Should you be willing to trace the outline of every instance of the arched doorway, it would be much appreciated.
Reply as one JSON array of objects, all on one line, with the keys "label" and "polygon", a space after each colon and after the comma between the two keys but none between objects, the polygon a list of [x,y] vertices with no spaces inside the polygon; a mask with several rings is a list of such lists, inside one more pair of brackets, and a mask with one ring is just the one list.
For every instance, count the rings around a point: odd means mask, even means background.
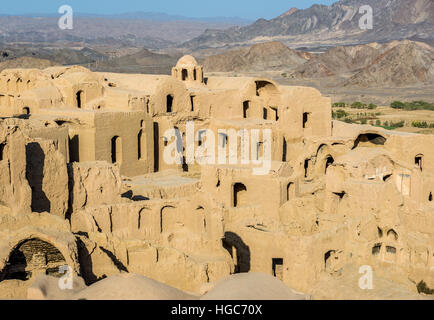
[{"label": "arched doorway", "polygon": [[83,98],[84,92],[81,90],[76,93],[76,105],[78,109],[82,108]]},{"label": "arched doorway", "polygon": [[59,271],[59,267],[66,265],[65,257],[62,254],[55,246],[47,242],[34,237],[33,239],[28,239],[23,241],[15,247],[10,254],[5,267],[1,274],[1,279],[8,279],[27,280],[39,274],[44,274],[59,277],[63,276]]},{"label": "arched doorway", "polygon": [[122,161],[122,151],[121,138],[118,136],[116,136],[111,139],[111,157],[112,163],[121,163]]},{"label": "arched doorway", "polygon": [[173,101],[174,99],[172,95],[167,95],[166,104],[166,112],[168,113],[172,113],[173,111]]}]

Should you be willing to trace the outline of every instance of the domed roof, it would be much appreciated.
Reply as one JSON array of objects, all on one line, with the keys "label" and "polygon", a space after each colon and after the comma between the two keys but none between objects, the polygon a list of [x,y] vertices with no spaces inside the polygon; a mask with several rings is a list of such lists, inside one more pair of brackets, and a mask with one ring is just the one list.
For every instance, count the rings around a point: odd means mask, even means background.
[{"label": "domed roof", "polygon": [[186,67],[197,66],[198,64],[196,60],[193,56],[189,55],[186,55],[184,56],[178,60],[176,67]]}]

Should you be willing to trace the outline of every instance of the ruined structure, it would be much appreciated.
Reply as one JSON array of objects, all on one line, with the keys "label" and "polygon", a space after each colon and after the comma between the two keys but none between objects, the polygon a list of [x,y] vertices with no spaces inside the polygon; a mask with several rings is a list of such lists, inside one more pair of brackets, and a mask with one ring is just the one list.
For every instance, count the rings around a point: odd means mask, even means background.
[{"label": "ruined structure", "polygon": [[[44,70],[24,69],[5,70],[0,75],[0,283],[0,290],[29,282],[41,273],[60,276],[58,266],[67,265],[88,284],[121,272],[138,273],[191,293],[200,293],[206,286],[233,273],[262,272],[278,277],[290,287],[301,292],[310,293],[322,277],[340,278],[348,266],[370,265],[378,275],[416,292],[416,285],[422,281],[434,288],[434,137],[392,132],[369,126],[350,125],[331,120],[331,101],[314,88],[280,86],[273,81],[257,78],[204,77],[203,70],[192,56],[184,56],[173,69],[172,76],[94,73],[82,67],[52,67]],[[242,132],[257,129],[271,132],[270,136],[260,135],[255,144],[245,143],[257,160],[266,159],[266,143],[269,147],[270,170],[264,174],[254,174],[254,163],[242,163],[240,145],[236,144],[237,157],[231,162],[226,152],[222,162],[208,160],[188,162],[190,147],[229,148],[233,139],[226,133],[232,129],[239,133],[235,143],[245,138]],[[188,144],[188,123],[194,123],[193,147]],[[168,164],[166,152],[173,144],[176,161]],[[217,140],[212,144],[207,130],[214,132]],[[175,138],[166,135],[175,127]]]}]

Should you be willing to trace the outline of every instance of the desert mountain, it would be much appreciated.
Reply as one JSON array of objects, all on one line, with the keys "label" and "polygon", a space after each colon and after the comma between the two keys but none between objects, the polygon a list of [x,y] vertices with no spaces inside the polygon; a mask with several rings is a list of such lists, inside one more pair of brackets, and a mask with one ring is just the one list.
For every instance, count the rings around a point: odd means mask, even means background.
[{"label": "desert mountain", "polygon": [[370,64],[358,72],[345,82],[345,85],[353,85],[365,87],[382,86],[400,87],[409,85],[434,83],[434,48],[424,43],[420,43],[408,41],[403,41],[392,46],[379,56]]},{"label": "desert mountain", "polygon": [[[218,29],[225,29],[236,25],[234,21],[221,19],[205,21],[189,19],[177,20],[182,18],[171,17],[167,18],[137,13],[139,14],[130,14],[109,16],[87,15],[79,15],[74,17],[74,30],[62,30],[57,26],[60,15],[54,16],[28,16],[24,17],[18,16],[0,16],[0,42],[9,43],[55,43],[59,44],[66,43],[76,43],[82,46],[100,45],[146,47],[153,49],[165,48],[191,39],[203,33],[207,28]],[[241,19],[236,22],[244,26],[245,24]]]},{"label": "desert mountain", "polygon": [[221,54],[207,57],[203,62],[204,70],[209,72],[214,71],[228,72],[233,71],[252,71],[275,70],[279,70],[283,68],[294,68],[306,62],[306,59],[303,54],[291,49],[279,42],[269,42],[267,43],[257,44],[250,47],[231,51]]},{"label": "desert mountain", "polygon": [[303,78],[307,79],[328,77],[333,76],[342,77],[344,86],[360,86],[364,87],[383,86],[402,86],[422,84],[434,81],[434,48],[425,43],[404,40],[402,41],[394,41],[385,44],[373,43],[363,45],[339,47],[333,48],[324,53],[316,55],[308,61],[288,74],[292,78]]},{"label": "desert mountain", "polygon": [[[201,35],[187,42],[182,46],[190,49],[217,48],[230,44],[244,45],[267,41],[276,40],[295,47],[307,46],[308,47],[335,44],[357,44],[363,42],[386,41],[416,37],[423,39],[434,39],[434,1],[430,0],[341,0],[330,6],[316,5],[304,10],[292,10],[276,18],[270,20],[260,19],[250,25],[243,27],[234,27],[227,30],[207,30]],[[364,5],[370,5],[373,9],[373,30],[360,30],[359,21],[363,14],[359,13],[359,8]]]}]

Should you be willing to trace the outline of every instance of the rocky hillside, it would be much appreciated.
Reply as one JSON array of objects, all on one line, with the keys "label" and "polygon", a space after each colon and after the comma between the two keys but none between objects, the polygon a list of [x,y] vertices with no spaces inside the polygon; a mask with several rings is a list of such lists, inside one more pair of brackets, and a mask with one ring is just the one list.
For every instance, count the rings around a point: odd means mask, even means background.
[{"label": "rocky hillside", "polygon": [[[330,6],[316,5],[304,10],[296,10],[292,9],[278,17],[270,20],[261,19],[250,25],[243,27],[236,27],[225,30],[208,30],[198,37],[183,44],[184,48],[194,49],[217,48],[230,44],[242,45],[274,40],[281,41],[288,45],[299,47],[304,46],[309,47],[330,44],[358,44],[362,42],[386,41],[416,37],[428,40],[434,38],[434,1],[430,0],[341,0]],[[359,12],[359,8],[363,5],[369,5],[373,8],[374,20],[373,30],[360,30],[359,21],[362,16]]]},{"label": "rocky hillside", "polygon": [[309,79],[337,76],[343,78],[342,85],[347,86],[359,86],[363,87],[386,86],[408,86],[421,84],[434,83],[434,48],[425,43],[404,40],[402,41],[394,41],[385,44],[373,43],[364,45],[340,47],[333,48],[322,54],[315,55],[308,61],[294,70],[288,72],[289,77]]},{"label": "rocky hillside", "polygon": [[258,44],[251,47],[231,51],[221,54],[208,57],[203,61],[204,69],[207,72],[253,71],[276,70],[280,70],[283,68],[295,68],[305,63],[307,59],[303,55],[303,54],[291,49],[279,42],[270,42],[268,43]]},{"label": "rocky hillside", "polygon": [[404,41],[400,43],[395,43],[385,47],[388,48],[373,61],[364,68],[359,71],[343,84],[347,86],[359,86],[366,87],[383,86],[398,87],[412,85],[434,83],[434,48],[426,44],[408,41]]}]

